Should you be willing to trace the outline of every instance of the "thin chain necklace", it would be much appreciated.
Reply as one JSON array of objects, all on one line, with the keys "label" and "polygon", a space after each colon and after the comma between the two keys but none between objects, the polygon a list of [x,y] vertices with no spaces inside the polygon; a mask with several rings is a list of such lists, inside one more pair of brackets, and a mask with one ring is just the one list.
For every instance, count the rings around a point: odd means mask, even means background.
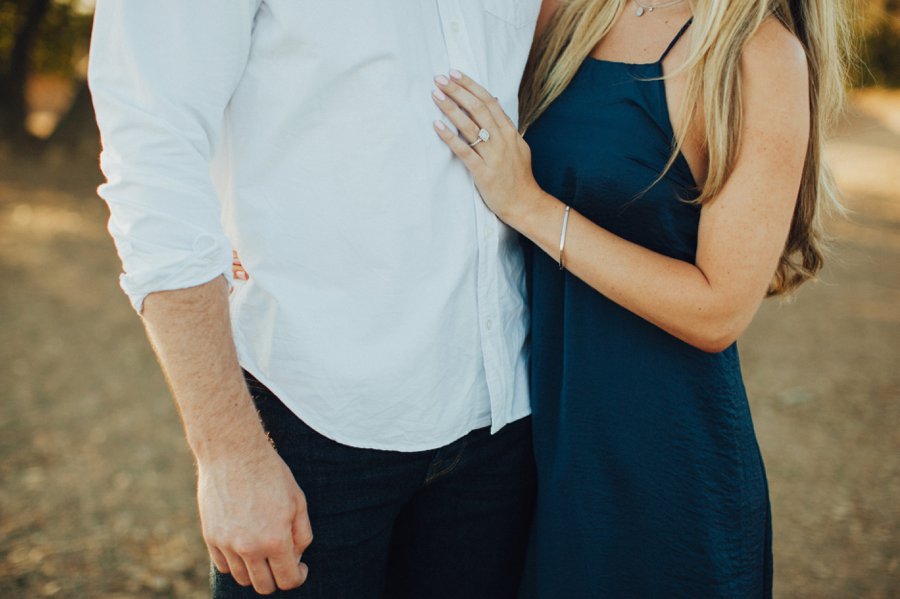
[{"label": "thin chain necklace", "polygon": [[645,6],[638,0],[634,0],[634,2],[637,6],[636,15],[640,17],[647,13],[651,13],[655,10],[670,7],[685,1],[683,0],[672,0],[660,4]]}]

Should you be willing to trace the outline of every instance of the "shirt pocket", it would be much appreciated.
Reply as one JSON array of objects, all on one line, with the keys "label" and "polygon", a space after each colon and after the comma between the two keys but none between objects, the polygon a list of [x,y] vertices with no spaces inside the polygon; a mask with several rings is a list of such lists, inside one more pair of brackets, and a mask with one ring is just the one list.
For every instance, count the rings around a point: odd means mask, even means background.
[{"label": "shirt pocket", "polygon": [[515,27],[524,27],[528,22],[528,15],[520,0],[485,0],[484,5],[486,12],[503,21]]}]

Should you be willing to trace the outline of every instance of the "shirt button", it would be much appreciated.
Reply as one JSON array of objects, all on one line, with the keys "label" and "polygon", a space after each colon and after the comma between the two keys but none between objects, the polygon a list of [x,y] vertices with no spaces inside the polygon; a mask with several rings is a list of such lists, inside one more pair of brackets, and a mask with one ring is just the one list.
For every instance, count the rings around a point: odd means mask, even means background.
[{"label": "shirt button", "polygon": [[451,29],[454,33],[458,33],[460,29],[459,23],[457,21],[453,21],[451,24]]},{"label": "shirt button", "polygon": [[492,329],[493,323],[491,319],[489,319],[485,322],[485,326],[488,331],[489,331]]}]

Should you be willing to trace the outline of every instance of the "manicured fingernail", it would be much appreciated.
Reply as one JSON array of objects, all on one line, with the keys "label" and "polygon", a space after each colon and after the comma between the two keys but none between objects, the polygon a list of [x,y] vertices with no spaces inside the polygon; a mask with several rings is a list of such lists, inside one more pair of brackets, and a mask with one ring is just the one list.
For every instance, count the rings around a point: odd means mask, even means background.
[{"label": "manicured fingernail", "polygon": [[441,90],[437,89],[435,90],[434,90],[432,94],[435,99],[439,101],[443,101],[446,100],[446,96]]},{"label": "manicured fingernail", "polygon": [[443,75],[439,75],[435,77],[435,80],[439,85],[444,86],[448,84],[449,84],[449,80],[444,76]]},{"label": "manicured fingernail", "polygon": [[446,125],[440,120],[436,120],[435,122],[434,120],[434,125],[437,129],[442,131],[446,130]]},{"label": "manicured fingernail", "polygon": [[450,70],[449,74],[453,79],[457,79],[458,80],[462,78],[462,74],[460,71],[453,69],[455,70]]}]

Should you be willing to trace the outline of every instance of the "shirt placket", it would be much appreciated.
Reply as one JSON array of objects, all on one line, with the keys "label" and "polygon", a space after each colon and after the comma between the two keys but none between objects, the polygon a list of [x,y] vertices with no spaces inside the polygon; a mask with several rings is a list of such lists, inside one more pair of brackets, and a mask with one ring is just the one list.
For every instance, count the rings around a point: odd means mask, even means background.
[{"label": "shirt placket", "polygon": [[[504,383],[501,374],[502,361],[500,347],[502,324],[500,318],[497,248],[500,222],[486,206],[473,183],[472,194],[475,214],[477,247],[477,274],[476,278],[478,319],[486,381],[490,398],[492,418],[492,431],[503,425]],[[481,73],[475,55],[459,0],[437,0],[450,66],[463,72],[482,83],[487,83]]]}]

